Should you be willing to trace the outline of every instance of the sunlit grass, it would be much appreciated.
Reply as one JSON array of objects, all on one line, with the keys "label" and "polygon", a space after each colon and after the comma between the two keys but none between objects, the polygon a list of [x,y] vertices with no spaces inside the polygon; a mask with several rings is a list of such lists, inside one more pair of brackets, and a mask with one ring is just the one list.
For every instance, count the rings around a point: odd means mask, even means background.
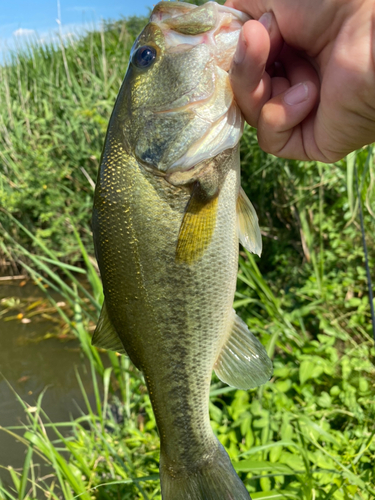
[{"label": "sunlit grass", "polygon": [[[290,312],[283,299],[276,297],[262,276],[253,257],[246,253],[240,262],[239,278],[241,282],[235,304],[254,332],[258,332],[274,360],[275,369],[273,381],[257,390],[246,392],[224,387],[217,380],[212,386],[210,409],[212,425],[220,440],[227,449],[237,470],[255,498],[302,498],[307,500],[329,498],[358,498],[372,498],[374,471],[372,465],[375,450],[373,417],[375,413],[372,383],[374,371],[369,359],[372,345],[371,339],[352,340],[344,328],[323,325],[317,341],[307,334],[302,318],[311,312],[309,308],[294,309]],[[158,458],[159,442],[151,409],[142,378],[125,357],[110,354],[113,365],[106,370],[91,351],[87,327],[95,310],[87,297],[81,297],[70,269],[62,268],[73,281],[72,288],[58,287],[61,276],[50,270],[48,279],[30,267],[30,272],[38,282],[55,286],[64,299],[72,304],[70,323],[91,363],[95,402],[92,407],[78,375],[78,380],[86,406],[81,417],[70,423],[51,423],[42,410],[42,394],[32,409],[19,400],[26,410],[27,420],[23,435],[14,434],[15,438],[24,443],[28,450],[22,472],[9,469],[13,484],[12,492],[2,488],[4,498],[28,498],[25,490],[43,489],[48,498],[72,498],[90,495],[105,499],[121,494],[121,498],[160,498],[158,479]],[[35,460],[41,458],[51,466],[53,480],[39,480],[34,473]],[[314,302],[315,315],[324,319],[328,303]],[[34,265],[45,265],[43,258],[35,257]],[[98,376],[103,384],[102,394],[98,388]],[[340,348],[335,347],[337,338],[344,342]],[[120,388],[121,400],[116,395],[116,388]],[[20,427],[5,430],[12,433]],[[251,303],[251,316],[246,310]]]}]

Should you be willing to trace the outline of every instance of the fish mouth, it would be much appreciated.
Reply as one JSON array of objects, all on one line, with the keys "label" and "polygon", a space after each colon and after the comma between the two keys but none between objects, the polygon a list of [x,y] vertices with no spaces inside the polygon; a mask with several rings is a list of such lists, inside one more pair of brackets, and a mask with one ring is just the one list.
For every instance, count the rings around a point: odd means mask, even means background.
[{"label": "fish mouth", "polygon": [[[226,150],[234,149],[242,134],[244,121],[233,95],[228,74],[236,48],[241,28],[249,18],[246,14],[213,2],[198,6],[181,2],[161,2],[154,7],[149,24],[134,46],[134,51],[143,43],[156,41],[162,55],[153,67],[155,72],[155,87],[148,86],[148,95],[157,97],[152,100],[138,98],[137,105],[143,120],[134,145],[134,155],[141,164],[148,164],[158,171],[168,174],[174,171],[187,171]],[[171,92],[166,88],[162,88],[158,97],[158,86],[164,81],[171,84]],[[163,81],[163,70],[167,76]],[[140,97],[141,93],[133,94]]]},{"label": "fish mouth", "polygon": [[[213,58],[208,65],[213,63],[219,68],[228,73],[238,41],[240,31],[243,25],[250,17],[246,14],[229,7],[223,6],[214,2],[208,2],[200,7],[182,2],[162,1],[155,6],[150,18],[151,22],[157,24],[163,33],[164,37],[165,48],[169,54],[176,54],[193,50],[197,46],[205,46]],[[209,86],[197,96],[196,91],[201,82],[199,82],[188,91],[196,96],[187,102],[188,93],[183,94],[178,100],[171,103],[167,106],[154,109],[155,113],[168,113],[185,111],[196,103],[203,103],[212,97],[214,89],[210,91]],[[207,72],[211,69],[206,67]]]},{"label": "fish mouth", "polygon": [[215,59],[216,65],[225,71],[229,71],[241,28],[250,17],[244,13],[229,7],[223,6],[214,2],[209,2],[198,7],[194,5],[181,2],[160,2],[155,7],[150,17],[150,21],[159,25],[164,34],[166,49],[170,52],[177,52],[188,50],[193,46],[206,44]]},{"label": "fish mouth", "polygon": [[240,31],[244,23],[251,18],[247,15],[234,9],[213,2],[209,2],[199,7],[181,2],[160,2],[155,8],[150,19],[152,23],[156,23],[163,32],[166,51],[171,54],[199,50],[206,52],[208,61],[200,79],[193,88],[166,106],[152,109],[156,115],[167,115],[190,112],[194,118],[207,123],[206,130],[199,139],[188,145],[179,158],[167,166],[167,172],[188,171],[205,160],[214,157],[225,150],[233,148],[238,142],[243,132],[243,117],[234,99],[228,74],[237,45]]}]

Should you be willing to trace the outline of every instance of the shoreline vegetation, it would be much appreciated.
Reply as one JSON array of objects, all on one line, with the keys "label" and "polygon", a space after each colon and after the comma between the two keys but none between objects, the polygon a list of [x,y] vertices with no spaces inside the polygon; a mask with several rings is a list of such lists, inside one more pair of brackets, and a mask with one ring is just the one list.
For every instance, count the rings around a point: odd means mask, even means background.
[{"label": "shoreline vegetation", "polygon": [[[375,370],[372,361],[375,355],[355,183],[355,167],[358,171],[371,273],[375,270],[375,181],[374,148],[367,147],[334,164],[281,160],[260,151],[254,131],[247,126],[241,144],[243,186],[259,215],[264,248],[261,260],[241,250],[237,290],[233,306],[265,346],[275,365],[272,380],[256,390],[242,391],[229,388],[213,377],[209,412],[214,430],[226,449],[253,499],[344,500],[372,500],[375,496]],[[77,380],[87,404],[80,418],[67,422],[51,422],[43,410],[43,390],[32,407],[19,400],[25,411],[24,423],[2,430],[25,445],[24,469],[15,471],[9,464],[0,464],[9,471],[9,482],[0,486],[0,500],[63,499],[161,499],[158,480],[159,439],[143,378],[126,357],[99,351],[89,342],[102,302],[102,288],[95,261],[90,226],[93,188],[108,120],[128,63],[129,50],[146,19],[134,17],[127,20],[104,23],[102,29],[58,47],[30,44],[25,51],[12,54],[9,64],[0,68],[0,255],[2,274],[26,274],[46,293],[68,330],[79,339],[83,353],[90,362],[96,402],[90,405],[77,369]],[[45,478],[39,476],[39,463],[48,464],[50,472]],[[62,309],[50,294],[57,290],[66,304]],[[82,277],[90,284],[83,287]]]}]

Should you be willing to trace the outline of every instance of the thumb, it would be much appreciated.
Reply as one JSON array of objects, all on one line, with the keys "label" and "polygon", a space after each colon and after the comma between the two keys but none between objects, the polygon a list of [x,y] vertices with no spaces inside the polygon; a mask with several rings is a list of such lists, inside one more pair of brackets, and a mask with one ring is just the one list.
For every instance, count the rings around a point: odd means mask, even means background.
[{"label": "thumb", "polygon": [[242,28],[239,39],[230,74],[231,82],[235,98],[247,122],[251,125],[256,127],[263,105],[267,102],[271,95],[271,88],[270,77],[265,71],[266,64],[270,53],[270,38],[268,32],[262,24],[254,20],[249,20]]}]

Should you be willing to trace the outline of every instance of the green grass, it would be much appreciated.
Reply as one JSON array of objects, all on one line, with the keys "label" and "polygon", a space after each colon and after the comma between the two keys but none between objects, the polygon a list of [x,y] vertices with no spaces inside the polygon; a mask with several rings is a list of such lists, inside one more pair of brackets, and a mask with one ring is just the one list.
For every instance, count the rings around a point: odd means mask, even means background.
[{"label": "green grass", "polygon": [[[92,204],[93,186],[109,117],[128,62],[129,52],[134,38],[146,21],[142,18],[133,18],[128,21],[104,23],[101,31],[89,33],[86,37],[64,46],[41,45],[36,42],[20,53],[11,54],[9,65],[0,68],[0,182],[0,206],[5,207],[39,238],[44,241],[64,259],[72,262],[79,254],[69,221],[71,217],[79,227],[85,246],[92,252],[92,240],[89,228],[89,214]],[[16,238],[27,246],[31,243],[11,222],[0,215],[0,221]]]},{"label": "green grass", "polygon": [[[355,164],[358,172],[371,270],[375,263],[375,243],[374,150],[368,147],[333,165],[283,160],[267,155],[258,148],[255,132],[246,127],[241,146],[243,185],[257,210],[263,235],[264,250],[261,260],[242,251],[234,307],[266,347],[275,364],[273,379],[261,388],[245,392],[223,386],[214,376],[211,391],[210,412],[213,429],[227,450],[253,499],[346,500],[372,500],[375,496],[375,371],[372,362],[375,356],[355,184]],[[127,64],[129,47],[143,20],[105,24],[103,30],[63,48],[30,46],[28,53],[15,55],[10,65],[0,69],[0,129],[0,222],[2,226],[0,249],[5,260],[17,262],[45,292],[65,323],[62,331],[75,333],[91,365],[95,401],[92,407],[77,374],[86,406],[76,421],[52,423],[43,410],[43,392],[31,409],[23,401],[26,417],[24,426],[3,429],[26,445],[24,469],[17,471],[6,465],[11,486],[0,486],[0,500],[37,498],[160,499],[158,476],[159,441],[151,408],[142,376],[126,358],[93,349],[89,339],[100,310],[102,292],[93,257],[90,227],[92,188],[108,119]],[[38,463],[47,463],[51,474],[46,478],[38,477]],[[59,291],[66,305],[63,309],[52,298],[50,290]],[[6,306],[17,311],[17,304],[7,301]]]}]

